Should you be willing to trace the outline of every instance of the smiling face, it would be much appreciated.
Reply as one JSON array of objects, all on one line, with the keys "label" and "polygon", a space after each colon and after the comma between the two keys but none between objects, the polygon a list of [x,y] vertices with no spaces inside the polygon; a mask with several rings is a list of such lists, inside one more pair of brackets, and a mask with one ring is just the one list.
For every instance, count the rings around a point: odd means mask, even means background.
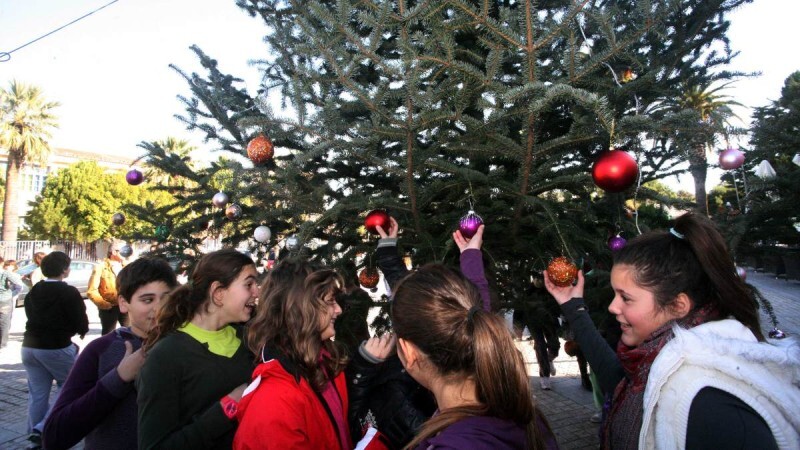
[{"label": "smiling face", "polygon": [[323,306],[319,313],[319,324],[322,341],[332,338],[335,334],[335,330],[334,326],[336,318],[342,313],[342,310],[333,294],[328,294],[323,301]]},{"label": "smiling face", "polygon": [[228,324],[249,321],[256,306],[256,301],[259,294],[259,290],[257,280],[257,272],[254,265],[248,265],[243,267],[238,276],[228,287],[219,287],[214,295],[217,297],[223,323]]},{"label": "smiling face", "polygon": [[168,284],[162,281],[155,281],[144,285],[135,291],[129,300],[121,296],[119,298],[120,311],[128,314],[129,327],[135,335],[144,338],[155,323],[155,315],[162,300],[172,289]]},{"label": "smiling face", "polygon": [[622,334],[621,341],[629,347],[636,347],[643,343],[653,332],[669,321],[679,316],[671,312],[669,308],[658,308],[653,293],[637,284],[634,279],[635,268],[629,265],[619,264],[613,267],[611,273],[611,284],[615,292],[615,296],[608,309],[621,325]]}]

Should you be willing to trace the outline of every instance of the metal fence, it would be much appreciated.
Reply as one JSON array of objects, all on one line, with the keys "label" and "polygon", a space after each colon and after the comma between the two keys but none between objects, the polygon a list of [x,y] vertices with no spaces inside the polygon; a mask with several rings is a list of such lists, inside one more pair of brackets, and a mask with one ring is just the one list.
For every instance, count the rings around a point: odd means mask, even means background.
[{"label": "metal fence", "polygon": [[97,243],[93,242],[53,241],[28,241],[21,240],[17,241],[0,241],[0,255],[6,260],[13,260],[20,261],[33,259],[33,255],[38,251],[62,251],[73,259],[88,260],[93,261],[97,259]]}]

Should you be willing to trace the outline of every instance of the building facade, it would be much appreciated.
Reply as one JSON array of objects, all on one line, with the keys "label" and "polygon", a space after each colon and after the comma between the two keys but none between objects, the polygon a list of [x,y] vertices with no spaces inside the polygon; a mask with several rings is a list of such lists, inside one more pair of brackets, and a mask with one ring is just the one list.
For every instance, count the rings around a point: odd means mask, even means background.
[{"label": "building facade", "polygon": [[[126,157],[77,150],[58,148],[53,148],[46,164],[42,165],[37,162],[28,162],[23,165],[20,172],[18,198],[19,204],[18,208],[20,219],[20,228],[31,208],[30,204],[42,190],[48,177],[54,174],[59,170],[81,161],[94,161],[108,172],[126,172],[133,163],[134,159]],[[6,149],[0,148],[0,161],[5,162],[8,158],[8,153]],[[0,164],[3,176],[5,178],[6,164]]]}]

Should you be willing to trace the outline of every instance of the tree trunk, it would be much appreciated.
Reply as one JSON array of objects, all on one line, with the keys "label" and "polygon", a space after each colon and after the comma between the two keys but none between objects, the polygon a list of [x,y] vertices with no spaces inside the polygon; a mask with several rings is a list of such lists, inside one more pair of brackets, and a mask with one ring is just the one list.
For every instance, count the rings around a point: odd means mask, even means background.
[{"label": "tree trunk", "polygon": [[12,157],[13,152],[10,152],[7,164],[5,190],[2,231],[2,241],[16,241],[18,236],[18,205],[19,207],[18,196],[20,166],[16,159]]},{"label": "tree trunk", "polygon": [[707,175],[707,163],[706,159],[705,146],[699,146],[694,149],[694,154],[689,158],[690,166],[690,172],[694,181],[695,195],[695,199],[697,206],[697,211],[702,214],[708,216],[708,205],[706,189],[705,187]]}]

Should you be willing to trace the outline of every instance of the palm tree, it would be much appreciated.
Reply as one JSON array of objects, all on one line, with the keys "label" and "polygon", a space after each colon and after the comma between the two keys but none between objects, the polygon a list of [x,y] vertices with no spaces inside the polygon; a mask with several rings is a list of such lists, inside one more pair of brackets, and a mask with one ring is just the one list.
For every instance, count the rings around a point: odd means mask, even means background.
[{"label": "palm tree", "polygon": [[0,104],[2,108],[0,119],[0,146],[7,148],[8,152],[5,186],[2,233],[2,241],[16,241],[19,222],[18,209],[18,194],[20,169],[26,162],[33,161],[45,163],[51,151],[48,140],[51,136],[50,130],[58,126],[52,111],[60,103],[45,101],[40,88],[12,80],[8,90],[0,89]]},{"label": "palm tree", "polygon": [[731,106],[743,106],[739,103],[732,100],[726,95],[719,93],[732,82],[728,82],[714,88],[709,84],[688,85],[684,88],[682,96],[672,106],[673,110],[693,111],[695,117],[699,116],[700,120],[697,127],[691,127],[682,137],[687,153],[689,165],[689,170],[694,180],[695,196],[698,212],[708,215],[708,206],[707,195],[705,186],[708,166],[707,155],[712,150],[717,138],[721,133],[726,140],[732,128],[729,120],[735,116],[732,110]]}]

